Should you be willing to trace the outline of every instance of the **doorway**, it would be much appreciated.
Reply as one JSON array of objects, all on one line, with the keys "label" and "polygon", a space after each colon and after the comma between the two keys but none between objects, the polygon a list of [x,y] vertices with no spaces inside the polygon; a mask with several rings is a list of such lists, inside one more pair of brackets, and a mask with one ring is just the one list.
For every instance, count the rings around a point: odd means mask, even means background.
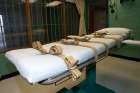
[{"label": "doorway", "polygon": [[88,5],[88,18],[89,16],[88,21],[89,19],[88,23],[88,27],[89,33],[92,33],[100,29],[107,27],[108,19],[108,0],[98,0],[92,1],[94,0],[89,0]]}]

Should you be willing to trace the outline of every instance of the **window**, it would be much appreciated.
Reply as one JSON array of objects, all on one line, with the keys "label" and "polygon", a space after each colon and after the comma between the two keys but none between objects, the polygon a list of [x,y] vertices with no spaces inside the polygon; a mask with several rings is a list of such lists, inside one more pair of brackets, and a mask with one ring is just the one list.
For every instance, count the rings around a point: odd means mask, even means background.
[{"label": "window", "polygon": [[0,15],[0,51],[3,51],[4,47],[6,47],[5,37],[4,33],[4,29],[3,22],[2,15]]},{"label": "window", "polygon": [[[38,0],[37,2],[31,3],[30,2],[29,7],[27,7],[28,3],[24,3],[20,0],[0,0],[0,53],[3,52],[5,52],[9,50],[24,48],[31,47],[29,43],[30,43],[37,40],[43,42],[43,43],[47,43],[57,41],[65,37],[70,34],[77,35],[79,30],[79,15],[74,4],[68,3],[66,3],[57,7],[46,7],[46,2],[48,2],[52,0],[45,1],[47,0]],[[26,15],[30,15],[28,19]]]}]

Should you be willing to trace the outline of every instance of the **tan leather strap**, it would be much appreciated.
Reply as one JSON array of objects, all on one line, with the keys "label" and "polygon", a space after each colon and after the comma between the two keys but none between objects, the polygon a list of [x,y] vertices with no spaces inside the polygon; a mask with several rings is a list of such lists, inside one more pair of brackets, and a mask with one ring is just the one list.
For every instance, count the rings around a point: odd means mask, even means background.
[{"label": "tan leather strap", "polygon": [[[87,37],[91,39],[87,42],[99,43],[104,45],[106,49],[106,55],[110,54],[109,53],[109,46],[105,43],[101,41],[91,41],[92,38],[91,37]],[[96,39],[96,37],[99,38],[104,38],[104,36],[108,33],[96,33],[98,32],[91,34],[94,36],[92,37]],[[86,37],[86,36],[85,35],[85,37]]]},{"label": "tan leather strap", "polygon": [[95,62],[98,58],[98,56],[96,48],[93,46],[83,44],[79,43],[78,45],[84,47],[90,48],[94,51],[95,55]]},{"label": "tan leather strap", "polygon": [[32,47],[38,50],[42,53],[45,54],[43,53],[48,53],[54,55],[56,55],[62,58],[65,62],[66,63],[69,70],[72,75],[72,79],[75,80],[76,80],[81,77],[81,73],[79,69],[77,69],[77,65],[76,67],[77,62],[72,56],[64,57],[66,56],[62,55],[63,51],[61,47],[57,45],[52,46],[49,51],[49,52],[45,50],[47,49],[44,49],[41,43],[42,42],[37,41],[32,43]]},{"label": "tan leather strap", "polygon": [[67,56],[66,58],[66,56],[62,54],[57,56],[59,56],[59,57],[63,59],[67,66],[69,71],[70,71],[71,75],[72,75],[72,79],[75,80],[79,79],[81,76],[82,75],[80,71],[77,67],[77,60],[76,60],[71,56]]},{"label": "tan leather strap", "polygon": [[32,43],[32,47],[35,49],[39,50],[40,52],[44,54],[48,54],[48,51],[45,49],[43,47],[40,41],[36,41]]},{"label": "tan leather strap", "polygon": [[63,39],[62,38],[61,43],[71,45],[78,45],[79,43],[79,41],[76,41],[72,39]]},{"label": "tan leather strap", "polygon": [[77,60],[75,60],[72,56],[64,57],[66,56],[62,54],[62,50],[60,46],[55,46],[57,45],[53,46],[50,48],[50,52],[48,53],[55,55],[56,55],[62,58],[66,64],[68,68],[68,69],[72,75],[72,79],[75,80],[76,80],[81,77],[81,73],[79,69],[77,69]]},{"label": "tan leather strap", "polygon": [[105,43],[101,41],[88,41],[94,43],[98,43],[104,45],[106,49],[106,55],[110,54],[109,53],[109,46]]},{"label": "tan leather strap", "polygon": [[[107,44],[101,41],[90,41],[91,38],[86,37],[74,36],[68,36],[68,37],[76,40],[72,42],[80,41],[83,42],[87,42],[100,43],[104,45],[107,51],[107,55],[108,53],[108,51],[109,49]],[[92,35],[101,35],[100,39],[102,37],[104,37],[105,33],[95,33]],[[86,45],[88,46],[84,46],[87,47],[91,48],[93,47]],[[68,43],[69,43],[68,40],[64,40]],[[96,49],[97,48],[94,48],[94,52]],[[80,44],[78,43],[77,43],[78,45]],[[71,44],[72,44],[72,43],[71,42]],[[82,46],[82,45],[81,44],[81,46]],[[97,52],[96,51],[96,53],[97,53]]]},{"label": "tan leather strap", "polygon": [[[95,55],[95,60],[99,59],[98,58],[98,56],[96,48],[93,46],[91,46],[87,44],[87,45],[80,43],[80,41],[77,41],[69,39],[65,40],[67,39],[63,39],[62,43],[65,44],[71,45],[75,45],[85,47],[90,48],[94,51]],[[75,43],[74,44],[74,42],[75,42]]]},{"label": "tan leather strap", "polygon": [[104,36],[108,33],[104,33],[94,32],[95,33],[91,33],[93,34],[95,38],[104,38]]},{"label": "tan leather strap", "polygon": [[77,69],[76,63],[77,65],[77,61],[71,56],[67,57],[65,57],[64,60],[68,67],[72,75],[72,78],[73,80],[77,80],[79,77],[80,79],[81,73],[79,69]]},{"label": "tan leather strap", "polygon": [[79,41],[86,42],[90,40],[90,38],[86,37],[77,36],[71,35],[67,37],[76,41]]},{"label": "tan leather strap", "polygon": [[[105,33],[100,34],[102,33],[93,33],[92,36],[93,34],[93,38],[100,38],[111,39],[115,40],[116,44],[117,42],[117,47],[120,48],[121,40],[114,37],[105,37],[105,35],[111,35],[113,34]],[[90,39],[92,38],[90,37],[89,37]],[[88,37],[87,35],[86,37]]]},{"label": "tan leather strap", "polygon": [[49,51],[49,54],[56,55],[61,55],[63,51],[61,47],[57,45],[55,45],[51,47]]},{"label": "tan leather strap", "polygon": [[107,39],[111,39],[115,40],[116,43],[118,48],[120,48],[121,42],[121,40],[114,37],[106,37]]}]

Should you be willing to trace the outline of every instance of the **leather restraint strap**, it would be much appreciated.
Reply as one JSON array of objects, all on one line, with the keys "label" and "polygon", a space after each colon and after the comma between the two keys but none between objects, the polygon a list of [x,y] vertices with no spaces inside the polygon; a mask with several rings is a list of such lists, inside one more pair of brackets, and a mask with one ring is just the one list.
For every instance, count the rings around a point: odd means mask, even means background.
[{"label": "leather restraint strap", "polygon": [[106,37],[104,38],[116,40],[115,41],[117,45],[117,48],[120,48],[121,44],[121,40],[114,37]]},{"label": "leather restraint strap", "polygon": [[[67,65],[67,67],[68,67],[70,72],[72,75],[72,79],[75,80],[79,79],[81,77],[81,73],[79,69],[77,69],[77,65],[75,64],[77,64],[77,60],[76,60],[71,56],[67,56],[69,57],[63,57],[65,58],[62,57]],[[61,54],[61,56],[62,56],[62,55]]]},{"label": "leather restraint strap", "polygon": [[82,36],[83,37],[79,36],[69,35],[71,36],[67,36],[67,37],[76,41],[79,41],[86,42],[90,40],[90,38]]},{"label": "leather restraint strap", "polygon": [[42,44],[38,41],[32,43],[33,48],[37,49],[38,50],[42,53],[44,54],[45,53],[49,54],[47,53],[58,56],[63,59],[66,64],[68,68],[68,69],[72,75],[72,79],[75,80],[76,80],[81,77],[81,73],[79,69],[78,70],[76,63],[77,65],[77,60],[76,60],[71,56],[66,57],[62,54],[63,52],[62,48],[60,46],[56,45],[52,46],[49,51],[47,51],[43,48]]},{"label": "leather restraint strap", "polygon": [[50,52],[43,48],[43,47],[40,41],[36,41],[32,43],[32,48],[39,50],[40,52],[44,54],[48,54]]},{"label": "leather restraint strap", "polygon": [[100,32],[97,33],[97,32],[92,34],[93,36],[93,38],[104,38],[111,39],[115,40],[116,43],[118,48],[120,48],[121,40],[114,37],[104,37],[107,35],[112,35],[114,34],[104,33],[98,33]]},{"label": "leather restraint strap", "polygon": [[[108,55],[108,51],[109,51],[108,45],[105,43],[101,41],[90,41],[91,38],[85,36],[85,37],[84,36],[83,37],[80,37],[80,36],[73,36],[72,34],[71,36],[68,36],[68,38],[70,38],[74,40],[73,42],[81,41],[82,42],[100,43],[103,44],[105,46]],[[94,35],[99,35],[99,37],[98,38],[103,38],[105,34],[104,33],[94,33]],[[65,41],[69,43],[69,40],[66,41],[65,39]],[[87,45],[87,47],[90,47],[91,48],[92,47]],[[94,50],[96,50],[95,47]],[[83,45],[80,45],[83,46]],[[79,44],[79,43],[78,44]],[[86,46],[85,47],[86,47]]]},{"label": "leather restraint strap", "polygon": [[91,34],[96,38],[104,38],[104,36],[108,33],[102,33],[96,32]]},{"label": "leather restraint strap", "polygon": [[[84,45],[80,45],[81,44],[77,42],[79,42],[81,41],[82,42],[86,42],[95,43],[99,43],[104,45],[106,49],[106,55],[110,54],[109,53],[109,47],[105,42],[99,41],[93,41],[95,40],[91,41],[90,39],[92,38],[84,37],[80,37],[83,39],[81,40],[80,38],[78,39],[74,37],[73,36],[73,40],[70,41],[73,42],[74,45],[74,41],[75,43],[76,41],[75,45],[76,44],[80,46],[91,48],[93,49],[96,54],[97,54],[96,48],[94,46]],[[68,44],[73,44],[71,43],[69,41],[69,40],[64,40],[64,43]],[[84,40],[84,38],[85,38],[85,39]],[[95,39],[96,39],[96,38],[95,37]]]},{"label": "leather restraint strap", "polygon": [[77,41],[72,39],[63,39],[62,38],[61,43],[69,45],[73,45],[80,46],[84,47],[91,48],[95,54],[95,60],[99,59],[98,58],[98,56],[97,51],[95,47],[87,44],[83,44],[79,42],[81,41]]},{"label": "leather restraint strap", "polygon": [[109,53],[109,47],[105,42],[99,41],[88,41],[94,43],[98,43],[104,45],[106,49],[106,55],[110,54]]},{"label": "leather restraint strap", "polygon": [[61,47],[57,45],[55,45],[51,47],[49,51],[50,54],[58,56],[64,60],[64,61],[67,65],[68,69],[72,75],[72,79],[75,80],[76,80],[81,77],[81,73],[79,69],[77,67],[77,62],[79,62],[72,57],[73,56],[67,56],[67,58],[64,54],[63,56],[63,51]]}]

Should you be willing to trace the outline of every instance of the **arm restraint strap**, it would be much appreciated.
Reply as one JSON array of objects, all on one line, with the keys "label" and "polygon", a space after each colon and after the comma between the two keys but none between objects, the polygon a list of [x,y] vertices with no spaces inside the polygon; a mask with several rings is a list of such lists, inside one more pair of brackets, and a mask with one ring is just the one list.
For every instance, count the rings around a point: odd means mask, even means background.
[{"label": "arm restraint strap", "polygon": [[93,46],[91,46],[87,44],[88,45],[84,44],[83,44],[78,41],[76,41],[72,39],[62,39],[61,43],[69,45],[73,45],[80,46],[84,47],[91,48],[95,54],[95,60],[99,59],[98,58],[98,56],[96,48]]},{"label": "arm restraint strap", "polygon": [[[107,44],[101,41],[93,41],[89,40],[92,38],[87,37],[73,36],[68,36],[68,38],[70,38],[76,41],[87,42],[95,43],[99,43],[104,45],[106,49],[106,55],[110,54],[109,53],[109,48]],[[99,34],[98,38],[103,38],[104,34],[99,35],[101,34]],[[89,47],[88,45],[87,47]],[[98,33],[97,34],[98,36]],[[81,46],[82,46],[82,45],[81,44]],[[85,47],[86,47],[86,46],[85,45]],[[90,48],[91,48],[91,47],[90,46]],[[95,49],[96,51],[96,48]]]},{"label": "arm restraint strap", "polygon": [[63,51],[61,47],[56,45],[52,46],[49,51],[45,51],[47,50],[43,48],[42,44],[38,41],[32,43],[32,47],[38,50],[42,53],[45,54],[45,53],[49,54],[47,53],[58,56],[62,58],[66,64],[69,70],[72,75],[72,79],[75,80],[77,80],[79,77],[80,79],[81,73],[79,69],[77,69],[77,64],[76,66],[77,62],[72,56],[65,57],[62,53]]},{"label": "arm restraint strap", "polygon": [[117,44],[117,48],[120,48],[121,44],[121,40],[113,37],[104,37],[107,39],[111,39],[115,40],[116,44]]}]

